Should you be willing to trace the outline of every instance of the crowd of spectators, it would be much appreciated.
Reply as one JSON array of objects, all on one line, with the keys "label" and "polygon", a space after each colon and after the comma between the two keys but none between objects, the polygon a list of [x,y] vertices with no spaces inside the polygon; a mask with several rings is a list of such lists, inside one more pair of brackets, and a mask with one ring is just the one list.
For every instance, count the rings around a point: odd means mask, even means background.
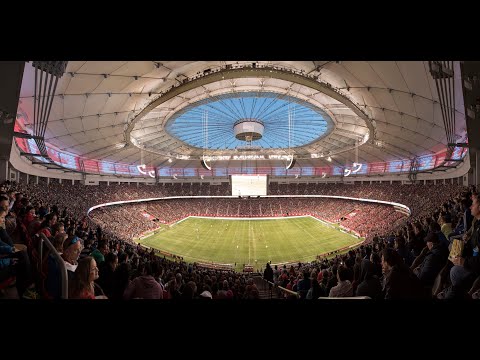
[{"label": "crowd of spectators", "polygon": [[[383,200],[402,203],[412,208],[412,217],[402,220],[392,207],[341,200],[321,199],[232,199],[220,206],[217,199],[173,200],[99,209],[93,216],[95,223],[86,217],[86,210],[97,203],[176,195],[179,185],[164,186],[130,185],[88,186],[43,182],[35,184],[4,183],[0,190],[0,282],[15,277],[19,296],[31,297],[36,293],[45,298],[58,298],[60,282],[59,272],[51,253],[46,252],[39,258],[36,234],[42,234],[50,239],[66,264],[69,280],[69,293],[72,298],[107,298],[111,299],[148,298],[258,298],[258,290],[250,275],[202,268],[198,265],[161,258],[135,244],[131,239],[139,229],[151,229],[155,224],[141,213],[146,212],[160,219],[173,221],[196,209],[215,216],[277,216],[307,213],[327,219],[338,220],[371,236],[371,241],[343,255],[273,270],[275,284],[297,292],[301,298],[316,298],[324,296],[368,296],[372,298],[420,298],[432,294],[438,297],[475,297],[480,269],[477,263],[479,222],[471,220],[480,218],[480,202],[476,189],[449,185],[320,185],[315,186],[316,193]],[[204,187],[191,185],[187,187],[181,186],[180,192],[197,195],[194,191],[218,189],[215,195],[226,195],[229,186]],[[456,236],[465,244],[463,253],[451,261],[447,260],[448,250]],[[281,192],[292,190],[292,186],[276,187]],[[295,186],[296,190],[309,191],[309,184],[303,187]]]},{"label": "crowd of spectators", "polygon": [[396,226],[397,222],[406,216],[396,211],[393,206],[340,199],[318,198],[234,198],[226,199],[212,198],[210,199],[180,199],[162,200],[104,207],[93,210],[90,215],[93,220],[107,231],[115,233],[125,240],[139,237],[145,232],[158,227],[158,222],[150,220],[146,214],[162,223],[171,224],[189,216],[232,217],[274,217],[311,215],[324,220],[341,223],[344,227],[356,232],[361,236],[371,240],[375,233],[390,231]]}]

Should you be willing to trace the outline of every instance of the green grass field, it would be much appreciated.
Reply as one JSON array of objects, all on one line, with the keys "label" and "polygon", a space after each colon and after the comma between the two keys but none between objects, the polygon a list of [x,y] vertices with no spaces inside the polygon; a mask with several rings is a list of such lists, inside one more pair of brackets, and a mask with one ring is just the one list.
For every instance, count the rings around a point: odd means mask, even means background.
[{"label": "green grass field", "polygon": [[241,270],[244,264],[251,264],[256,269],[264,268],[266,263],[270,260],[273,264],[285,262],[310,261],[315,259],[316,255],[334,250],[357,243],[361,240],[331,228],[310,217],[263,220],[232,220],[197,218],[189,218],[171,227],[145,239],[140,241],[141,244],[181,256],[188,262],[212,262],[226,264],[237,264],[236,269]]}]

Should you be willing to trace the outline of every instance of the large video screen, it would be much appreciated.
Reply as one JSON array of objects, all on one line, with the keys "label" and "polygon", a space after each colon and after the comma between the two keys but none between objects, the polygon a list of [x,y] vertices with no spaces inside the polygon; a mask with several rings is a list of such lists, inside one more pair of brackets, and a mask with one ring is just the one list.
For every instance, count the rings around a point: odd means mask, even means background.
[{"label": "large video screen", "polygon": [[397,161],[392,161],[388,163],[388,172],[391,173],[401,172],[402,170],[403,165],[403,161],[401,160]]},{"label": "large video screen", "polygon": [[267,195],[267,175],[231,175],[232,193],[233,196],[252,196]]},{"label": "large video screen", "polygon": [[450,158],[455,160],[459,160],[463,158],[465,155],[467,148],[457,147],[456,147],[453,152]]},{"label": "large video screen", "polygon": [[435,164],[436,157],[432,155],[433,156],[426,156],[419,158],[418,163],[418,170],[427,170],[433,168]]}]

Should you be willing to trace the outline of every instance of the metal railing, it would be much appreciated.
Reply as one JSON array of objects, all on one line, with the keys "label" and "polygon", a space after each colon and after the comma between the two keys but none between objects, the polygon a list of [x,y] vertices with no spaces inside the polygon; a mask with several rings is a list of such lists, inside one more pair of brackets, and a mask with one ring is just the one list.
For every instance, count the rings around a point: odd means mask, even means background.
[{"label": "metal railing", "polygon": [[45,244],[50,251],[50,254],[52,254],[56,262],[59,264],[61,281],[61,299],[68,299],[68,276],[66,267],[63,259],[49,240],[43,233],[35,235],[40,239],[38,244],[39,248],[38,250],[39,256],[40,265],[39,263],[40,271],[42,266],[43,258],[43,245]]},{"label": "metal railing", "polygon": [[298,293],[291,290],[285,288],[281,286],[279,286],[274,283],[267,280],[262,277],[262,280],[266,283],[270,285],[272,285],[272,287],[270,290],[270,298],[272,298],[272,295],[273,289],[277,289],[278,290],[283,294],[291,295],[296,297],[298,300],[300,297],[300,295]]}]

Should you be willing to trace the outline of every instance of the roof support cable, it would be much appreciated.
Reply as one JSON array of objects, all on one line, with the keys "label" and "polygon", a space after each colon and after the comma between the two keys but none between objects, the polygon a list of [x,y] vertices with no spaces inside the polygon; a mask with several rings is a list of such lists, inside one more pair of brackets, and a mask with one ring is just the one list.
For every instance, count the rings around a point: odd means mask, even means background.
[{"label": "roof support cable", "polygon": [[54,163],[53,162],[48,155],[44,137],[47,128],[49,115],[52,107],[58,80],[65,72],[67,61],[33,61],[32,65],[35,69],[34,103],[34,112],[33,137],[40,153],[49,163]]},{"label": "roof support cable", "polygon": [[[454,61],[429,61],[429,65],[430,73],[435,81],[436,88],[439,100],[444,125],[447,144],[451,144],[455,143],[456,136],[455,133],[456,126],[455,119],[455,97],[454,74]],[[448,145],[446,158],[450,158],[450,157],[455,147]]]}]

